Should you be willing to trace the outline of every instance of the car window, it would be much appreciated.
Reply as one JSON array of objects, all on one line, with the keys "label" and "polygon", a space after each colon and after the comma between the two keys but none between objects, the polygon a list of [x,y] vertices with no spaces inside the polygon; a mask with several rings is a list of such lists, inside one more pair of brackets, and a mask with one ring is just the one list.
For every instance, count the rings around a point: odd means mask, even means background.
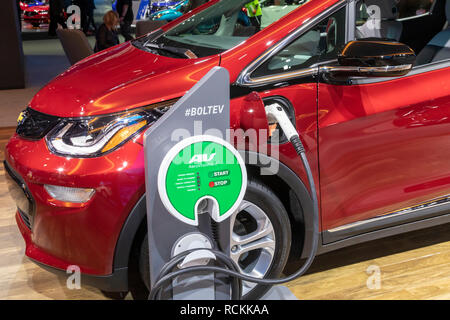
[{"label": "car window", "polygon": [[403,0],[398,2],[399,18],[400,19],[413,18],[425,14],[429,14],[435,1],[431,0]]},{"label": "car window", "polygon": [[[376,0],[374,1],[369,0],[365,1],[359,1],[357,8],[357,25],[363,25],[370,17],[377,18],[378,14],[381,19],[392,19],[394,16],[396,20],[401,21],[407,19],[411,19],[430,14],[435,4],[436,0]],[[371,10],[368,9],[372,6]]]},{"label": "car window", "polygon": [[266,1],[260,1],[262,10],[261,23],[261,28],[264,28],[277,21],[284,16],[294,10],[300,5],[308,2],[304,0],[303,1],[299,0],[284,1],[280,0],[268,0]]},{"label": "car window", "polygon": [[399,13],[397,4],[397,0],[360,0],[356,6],[356,27],[355,34],[357,39],[368,38],[385,38],[398,41],[400,40],[402,31],[402,23],[396,20],[399,18]]},{"label": "car window", "polygon": [[[198,58],[220,53],[238,45],[247,39],[311,0],[222,0],[208,7],[187,19],[183,20],[160,37],[151,42],[160,46],[184,49],[188,49],[194,53]],[[137,40],[137,44],[142,43],[148,44],[145,37]],[[167,50],[165,51],[159,50],[158,54],[170,55]],[[173,52],[170,56],[177,57]],[[150,50],[155,51],[154,45]]]},{"label": "car window", "polygon": [[343,8],[331,16],[323,20],[314,27],[288,45],[253,72],[252,78],[256,78],[306,68],[322,60],[335,59],[339,50],[345,43],[345,31],[346,15],[345,8]]},{"label": "car window", "polygon": [[417,57],[416,62],[416,66],[424,65],[450,59],[450,29],[447,28],[447,21],[445,5],[445,0],[361,0],[357,2],[355,15],[356,19],[355,39],[372,38],[388,39],[404,43],[411,47],[415,52]]}]

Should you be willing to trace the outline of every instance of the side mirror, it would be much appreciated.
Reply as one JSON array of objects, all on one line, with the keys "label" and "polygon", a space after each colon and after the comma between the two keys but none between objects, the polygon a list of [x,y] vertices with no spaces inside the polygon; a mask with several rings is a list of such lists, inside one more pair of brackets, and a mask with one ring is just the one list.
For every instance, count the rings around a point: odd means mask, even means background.
[{"label": "side mirror", "polygon": [[397,42],[382,39],[371,38],[358,40],[347,43],[338,56],[338,65],[330,66],[324,66],[322,70],[335,76],[342,77],[349,77],[353,76],[360,77],[396,77],[405,75],[410,72],[415,62],[416,56],[413,50],[407,45]]}]

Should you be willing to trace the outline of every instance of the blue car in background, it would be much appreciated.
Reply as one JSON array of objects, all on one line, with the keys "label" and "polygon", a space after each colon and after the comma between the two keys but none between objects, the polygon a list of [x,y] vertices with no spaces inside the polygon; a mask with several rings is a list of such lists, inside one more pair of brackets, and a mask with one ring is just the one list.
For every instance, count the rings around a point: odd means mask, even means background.
[{"label": "blue car in background", "polygon": [[136,20],[143,20],[147,18],[149,14],[149,6],[150,0],[141,0],[138,11],[136,15]]},{"label": "blue car in background", "polygon": [[189,1],[172,0],[169,0],[165,1],[151,1],[151,7],[150,14],[152,14],[159,11],[167,9],[170,7],[178,5],[181,2],[185,2],[187,3]]},{"label": "blue car in background", "polygon": [[166,9],[157,11],[151,14],[149,18],[151,20],[164,20],[169,22],[176,19],[184,14],[183,9],[187,6],[189,2],[188,0],[183,0],[185,1],[179,1],[175,2],[175,4],[171,6]]}]

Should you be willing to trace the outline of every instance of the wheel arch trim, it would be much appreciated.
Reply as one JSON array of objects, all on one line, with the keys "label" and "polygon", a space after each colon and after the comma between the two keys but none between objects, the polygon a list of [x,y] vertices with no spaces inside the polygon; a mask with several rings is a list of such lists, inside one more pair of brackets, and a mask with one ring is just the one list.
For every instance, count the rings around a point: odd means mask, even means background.
[{"label": "wheel arch trim", "polygon": [[[317,231],[314,230],[313,217],[309,213],[313,212],[313,203],[307,188],[303,182],[294,171],[284,164],[276,159],[259,153],[246,151],[244,160],[248,163],[247,159],[258,159],[258,163],[247,164],[250,166],[263,168],[267,171],[272,171],[271,173],[281,179],[294,193],[298,199],[302,208],[303,212],[304,229],[305,229],[304,239],[302,253],[302,259],[309,252],[312,245],[313,234]],[[296,214],[303,214],[300,212],[291,212],[296,218]],[[276,171],[272,169],[276,167]]]}]

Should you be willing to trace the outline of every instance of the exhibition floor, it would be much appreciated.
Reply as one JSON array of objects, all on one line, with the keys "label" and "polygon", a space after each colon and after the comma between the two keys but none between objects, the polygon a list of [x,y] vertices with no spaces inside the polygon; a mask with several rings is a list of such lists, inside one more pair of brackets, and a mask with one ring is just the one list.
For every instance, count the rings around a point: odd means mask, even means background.
[{"label": "exhibition floor", "polygon": [[[450,299],[450,228],[450,224],[358,245],[319,256],[313,264],[307,275],[286,285],[300,299]],[[15,206],[8,193],[4,176],[4,168],[0,165],[0,241],[3,245],[0,249],[0,299],[106,299],[98,289],[91,287],[69,290],[66,285],[66,278],[61,278],[38,267],[24,255],[25,246],[15,222]],[[1,128],[0,133],[0,160],[4,159],[4,147],[8,139],[14,133],[14,128]],[[379,282],[373,281],[373,270],[380,270]],[[130,294],[125,299],[131,299]]]}]

